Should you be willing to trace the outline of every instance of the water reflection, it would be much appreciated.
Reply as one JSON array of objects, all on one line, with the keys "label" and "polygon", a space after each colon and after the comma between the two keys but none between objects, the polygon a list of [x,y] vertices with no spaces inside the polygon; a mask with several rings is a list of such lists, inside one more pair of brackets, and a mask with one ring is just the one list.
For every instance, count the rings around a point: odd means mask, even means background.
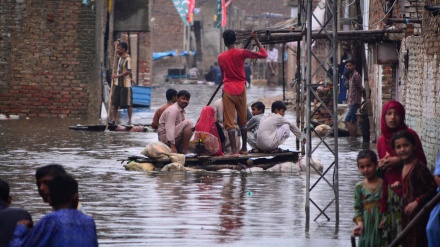
[{"label": "water reflection", "polygon": [[[156,133],[95,132],[69,131],[67,126],[79,124],[94,124],[102,121],[91,118],[68,118],[62,119],[32,118],[18,120],[0,121],[0,176],[10,182],[15,206],[26,207],[37,221],[51,209],[44,204],[37,193],[34,176],[36,167],[53,162],[63,164],[79,181],[80,199],[86,212],[96,219],[100,246],[210,246],[214,245],[243,246],[319,246],[350,246],[349,238],[352,226],[353,191],[355,183],[361,180],[356,168],[355,158],[359,150],[365,148],[361,142],[350,142],[342,137],[339,141],[340,227],[335,229],[334,206],[328,208],[329,222],[323,217],[313,221],[318,212],[312,205],[310,228],[305,229],[305,173],[277,173],[257,172],[251,173],[227,172],[148,173],[125,171],[119,160],[131,155],[138,155],[146,144],[157,139]],[[177,90],[186,89],[193,94],[187,110],[187,117],[194,121],[216,88],[204,85],[173,85]],[[133,117],[133,123],[149,123],[156,109],[165,102],[165,92],[168,87],[154,88],[151,109],[135,110]],[[326,184],[320,183],[313,189],[311,196],[319,206],[326,205],[331,199],[328,195],[333,192]],[[248,94],[249,102],[261,97],[280,94],[281,88],[252,87]],[[333,156],[323,147],[319,147],[314,156],[320,159],[326,168],[331,164]],[[291,148],[295,146],[295,140],[291,137],[282,148]],[[318,175],[311,175],[312,183],[318,179]],[[326,177],[331,182],[333,178],[330,172]],[[126,120],[126,113],[122,111],[122,121]]]}]

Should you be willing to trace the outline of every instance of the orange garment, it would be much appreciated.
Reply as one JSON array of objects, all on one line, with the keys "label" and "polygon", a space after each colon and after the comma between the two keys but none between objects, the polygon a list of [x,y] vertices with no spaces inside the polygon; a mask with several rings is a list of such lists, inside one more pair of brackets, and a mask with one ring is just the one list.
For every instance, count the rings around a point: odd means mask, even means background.
[{"label": "orange garment", "polygon": [[217,150],[214,155],[219,156],[223,155],[222,148],[222,144],[219,136],[217,127],[215,123],[216,119],[215,118],[215,109],[211,106],[205,106],[202,110],[199,120],[195,126],[195,139],[201,138],[202,137],[198,137],[199,133],[208,133],[214,136],[217,140],[218,146],[219,146],[218,150]]}]

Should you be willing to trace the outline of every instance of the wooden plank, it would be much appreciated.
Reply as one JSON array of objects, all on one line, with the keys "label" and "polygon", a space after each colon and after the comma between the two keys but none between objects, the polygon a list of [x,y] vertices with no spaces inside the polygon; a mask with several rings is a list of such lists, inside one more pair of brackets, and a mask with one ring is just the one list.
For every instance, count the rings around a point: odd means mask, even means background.
[{"label": "wooden plank", "polygon": [[[266,169],[271,167],[278,163],[290,161],[293,162],[297,162],[300,151],[289,151],[287,152],[271,154],[265,153],[258,153],[245,155],[241,155],[237,157],[225,156],[212,156],[190,157],[185,158],[185,167],[196,167],[212,171],[223,169],[230,169],[239,170],[252,167],[259,167]],[[133,160],[140,163],[151,163],[159,169],[172,162],[169,158],[159,159],[156,160],[145,157],[137,156],[128,157],[128,162]]]},{"label": "wooden plank", "polygon": [[[81,125],[80,124],[73,126],[69,126],[69,129],[72,130],[95,131],[105,131],[106,127],[106,125],[96,124],[98,125]],[[143,127],[145,132],[149,131],[145,128],[150,127],[152,126],[150,125],[118,125],[125,128],[125,130],[118,129],[120,130],[117,131],[129,131],[134,127]],[[119,126],[117,125],[109,125],[108,128],[111,131],[116,131],[116,128]]]}]

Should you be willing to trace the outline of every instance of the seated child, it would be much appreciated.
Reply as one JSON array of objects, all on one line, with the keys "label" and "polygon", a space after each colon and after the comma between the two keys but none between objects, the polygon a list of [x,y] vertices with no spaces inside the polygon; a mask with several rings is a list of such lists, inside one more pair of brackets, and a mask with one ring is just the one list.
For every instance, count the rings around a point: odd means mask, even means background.
[{"label": "seated child", "polygon": [[248,143],[251,147],[250,153],[255,153],[259,152],[259,151],[256,145],[257,143],[257,133],[259,126],[261,120],[264,114],[265,106],[262,102],[259,101],[252,104],[251,107],[253,117],[248,121],[247,126],[248,131],[247,134],[247,139]]},{"label": "seated child", "polygon": [[283,102],[279,101],[275,101],[272,105],[271,110],[272,112],[262,117],[257,134],[257,148],[262,151],[274,153],[279,151],[278,146],[284,143],[286,139],[290,136],[290,131],[292,131],[297,138],[301,139],[301,132],[295,125],[284,118],[286,107]]}]

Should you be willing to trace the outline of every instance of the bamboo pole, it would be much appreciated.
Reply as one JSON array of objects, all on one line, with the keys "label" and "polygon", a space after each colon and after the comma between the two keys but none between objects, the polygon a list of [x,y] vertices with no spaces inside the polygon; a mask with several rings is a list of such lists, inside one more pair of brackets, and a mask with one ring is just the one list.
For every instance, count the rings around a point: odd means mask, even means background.
[{"label": "bamboo pole", "polygon": [[[386,40],[387,34],[403,34],[405,30],[401,29],[393,29],[391,30],[358,30],[342,31],[338,31],[338,40],[343,41],[354,41],[370,43],[374,43],[378,41]],[[301,41],[303,36],[303,31],[294,31],[287,33],[283,31],[273,31],[268,34],[264,31],[260,30],[257,31],[259,40],[263,44],[267,44],[286,43],[296,41]],[[237,38],[238,43],[244,44],[247,39],[249,31],[247,30],[236,30]],[[313,31],[311,37],[313,39],[326,39],[331,38],[323,31]]]},{"label": "bamboo pole", "polygon": [[[420,227],[418,224],[426,215],[430,213],[433,208],[439,203],[440,203],[440,193],[437,193],[437,195],[427,203],[413,219],[402,231],[394,240],[388,247],[393,247],[398,246],[398,245],[403,239],[405,237],[416,227]],[[425,227],[427,226],[422,226]]]}]

